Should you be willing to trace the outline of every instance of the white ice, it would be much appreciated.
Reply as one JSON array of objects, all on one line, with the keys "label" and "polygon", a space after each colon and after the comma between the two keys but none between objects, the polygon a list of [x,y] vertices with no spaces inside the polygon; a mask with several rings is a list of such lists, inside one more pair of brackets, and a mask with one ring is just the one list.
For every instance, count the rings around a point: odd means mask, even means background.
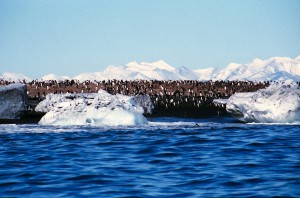
[{"label": "white ice", "polygon": [[299,86],[295,83],[289,82],[278,82],[272,84],[268,87],[264,89],[259,90],[256,92],[241,93],[237,93],[230,97],[228,100],[226,108],[228,112],[232,113],[234,117],[244,122],[267,123],[293,123],[300,122],[300,90]]},{"label": "white ice", "polygon": [[227,104],[228,100],[229,99],[214,99],[213,102],[215,104],[221,104],[222,105]]},{"label": "white ice", "polygon": [[36,108],[36,111],[47,112],[39,122],[40,125],[82,125],[105,126],[134,126],[147,124],[147,120],[143,115],[143,113],[150,113],[153,108],[153,104],[152,104],[149,96],[144,96],[132,97],[121,95],[112,95],[101,89],[98,93],[82,94],[61,94],[57,95],[53,94],[48,94],[45,100],[40,103]]}]

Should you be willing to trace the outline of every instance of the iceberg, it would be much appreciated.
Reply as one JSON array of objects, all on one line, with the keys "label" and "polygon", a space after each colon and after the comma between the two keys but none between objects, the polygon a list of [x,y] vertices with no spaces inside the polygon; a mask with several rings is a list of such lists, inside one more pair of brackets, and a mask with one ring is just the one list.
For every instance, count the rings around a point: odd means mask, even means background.
[{"label": "iceberg", "polygon": [[264,89],[259,90],[256,92],[241,93],[237,93],[230,97],[227,102],[226,109],[230,113],[236,118],[244,122],[271,123],[291,123],[300,122],[300,89],[298,84],[291,82],[285,81],[287,82],[275,82],[268,87]]},{"label": "iceberg", "polygon": [[106,126],[131,126],[147,124],[147,120],[143,115],[143,113],[152,113],[153,105],[149,96],[147,95],[135,97],[120,95],[112,95],[101,89],[98,93],[80,94],[48,94],[45,100],[39,103],[35,109],[38,112],[44,112],[46,113],[39,122],[40,125],[83,125]]}]

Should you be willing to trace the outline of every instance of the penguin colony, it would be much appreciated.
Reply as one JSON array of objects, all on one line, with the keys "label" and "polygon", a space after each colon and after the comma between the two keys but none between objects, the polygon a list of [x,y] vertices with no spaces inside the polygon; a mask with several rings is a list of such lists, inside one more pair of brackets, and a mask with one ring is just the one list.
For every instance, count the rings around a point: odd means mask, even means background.
[{"label": "penguin colony", "polygon": [[[130,96],[147,94],[150,96],[155,108],[152,116],[167,116],[190,117],[220,116],[226,112],[225,105],[212,103],[214,99],[226,99],[236,92],[252,92],[266,87],[272,82],[268,81],[261,82],[241,81],[207,81],[185,80],[170,81],[170,80],[163,81],[153,80],[139,80],[129,81],[125,80],[89,81],[80,82],[76,80],[72,80],[56,81],[57,80],[43,81],[34,80],[30,82],[21,81],[27,85],[27,93],[30,101],[37,101],[30,106],[30,109],[34,109],[35,104],[44,99],[47,94],[52,93],[56,94],[69,93],[95,93],[102,89],[111,94],[121,94]],[[0,85],[6,85],[14,82],[5,81],[0,79]]]}]

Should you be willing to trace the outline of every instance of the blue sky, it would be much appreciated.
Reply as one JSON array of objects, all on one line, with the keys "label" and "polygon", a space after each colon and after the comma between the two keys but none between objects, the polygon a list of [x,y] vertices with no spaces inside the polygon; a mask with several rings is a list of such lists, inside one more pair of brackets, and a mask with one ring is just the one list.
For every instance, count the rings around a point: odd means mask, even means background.
[{"label": "blue sky", "polygon": [[286,56],[294,58],[300,54],[300,0],[189,0],[185,1],[169,0],[75,0],[0,0],[0,72],[13,72],[22,73],[31,77],[37,78],[50,73],[73,76],[85,72],[103,71],[108,65],[123,65],[133,61],[153,62],[161,59],[176,67],[185,66],[193,69],[211,67],[225,67],[231,62],[246,63],[257,57],[264,59],[275,56]]}]

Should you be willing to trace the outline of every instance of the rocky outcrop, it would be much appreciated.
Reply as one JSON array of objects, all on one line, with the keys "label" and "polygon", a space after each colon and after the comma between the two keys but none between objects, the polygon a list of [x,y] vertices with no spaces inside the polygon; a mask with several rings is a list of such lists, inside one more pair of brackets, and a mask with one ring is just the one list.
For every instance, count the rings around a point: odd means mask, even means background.
[{"label": "rocky outcrop", "polygon": [[27,90],[26,85],[17,83],[16,84],[12,84],[5,86],[0,86],[0,120],[14,120],[21,119],[21,118],[27,110],[28,108]]}]

